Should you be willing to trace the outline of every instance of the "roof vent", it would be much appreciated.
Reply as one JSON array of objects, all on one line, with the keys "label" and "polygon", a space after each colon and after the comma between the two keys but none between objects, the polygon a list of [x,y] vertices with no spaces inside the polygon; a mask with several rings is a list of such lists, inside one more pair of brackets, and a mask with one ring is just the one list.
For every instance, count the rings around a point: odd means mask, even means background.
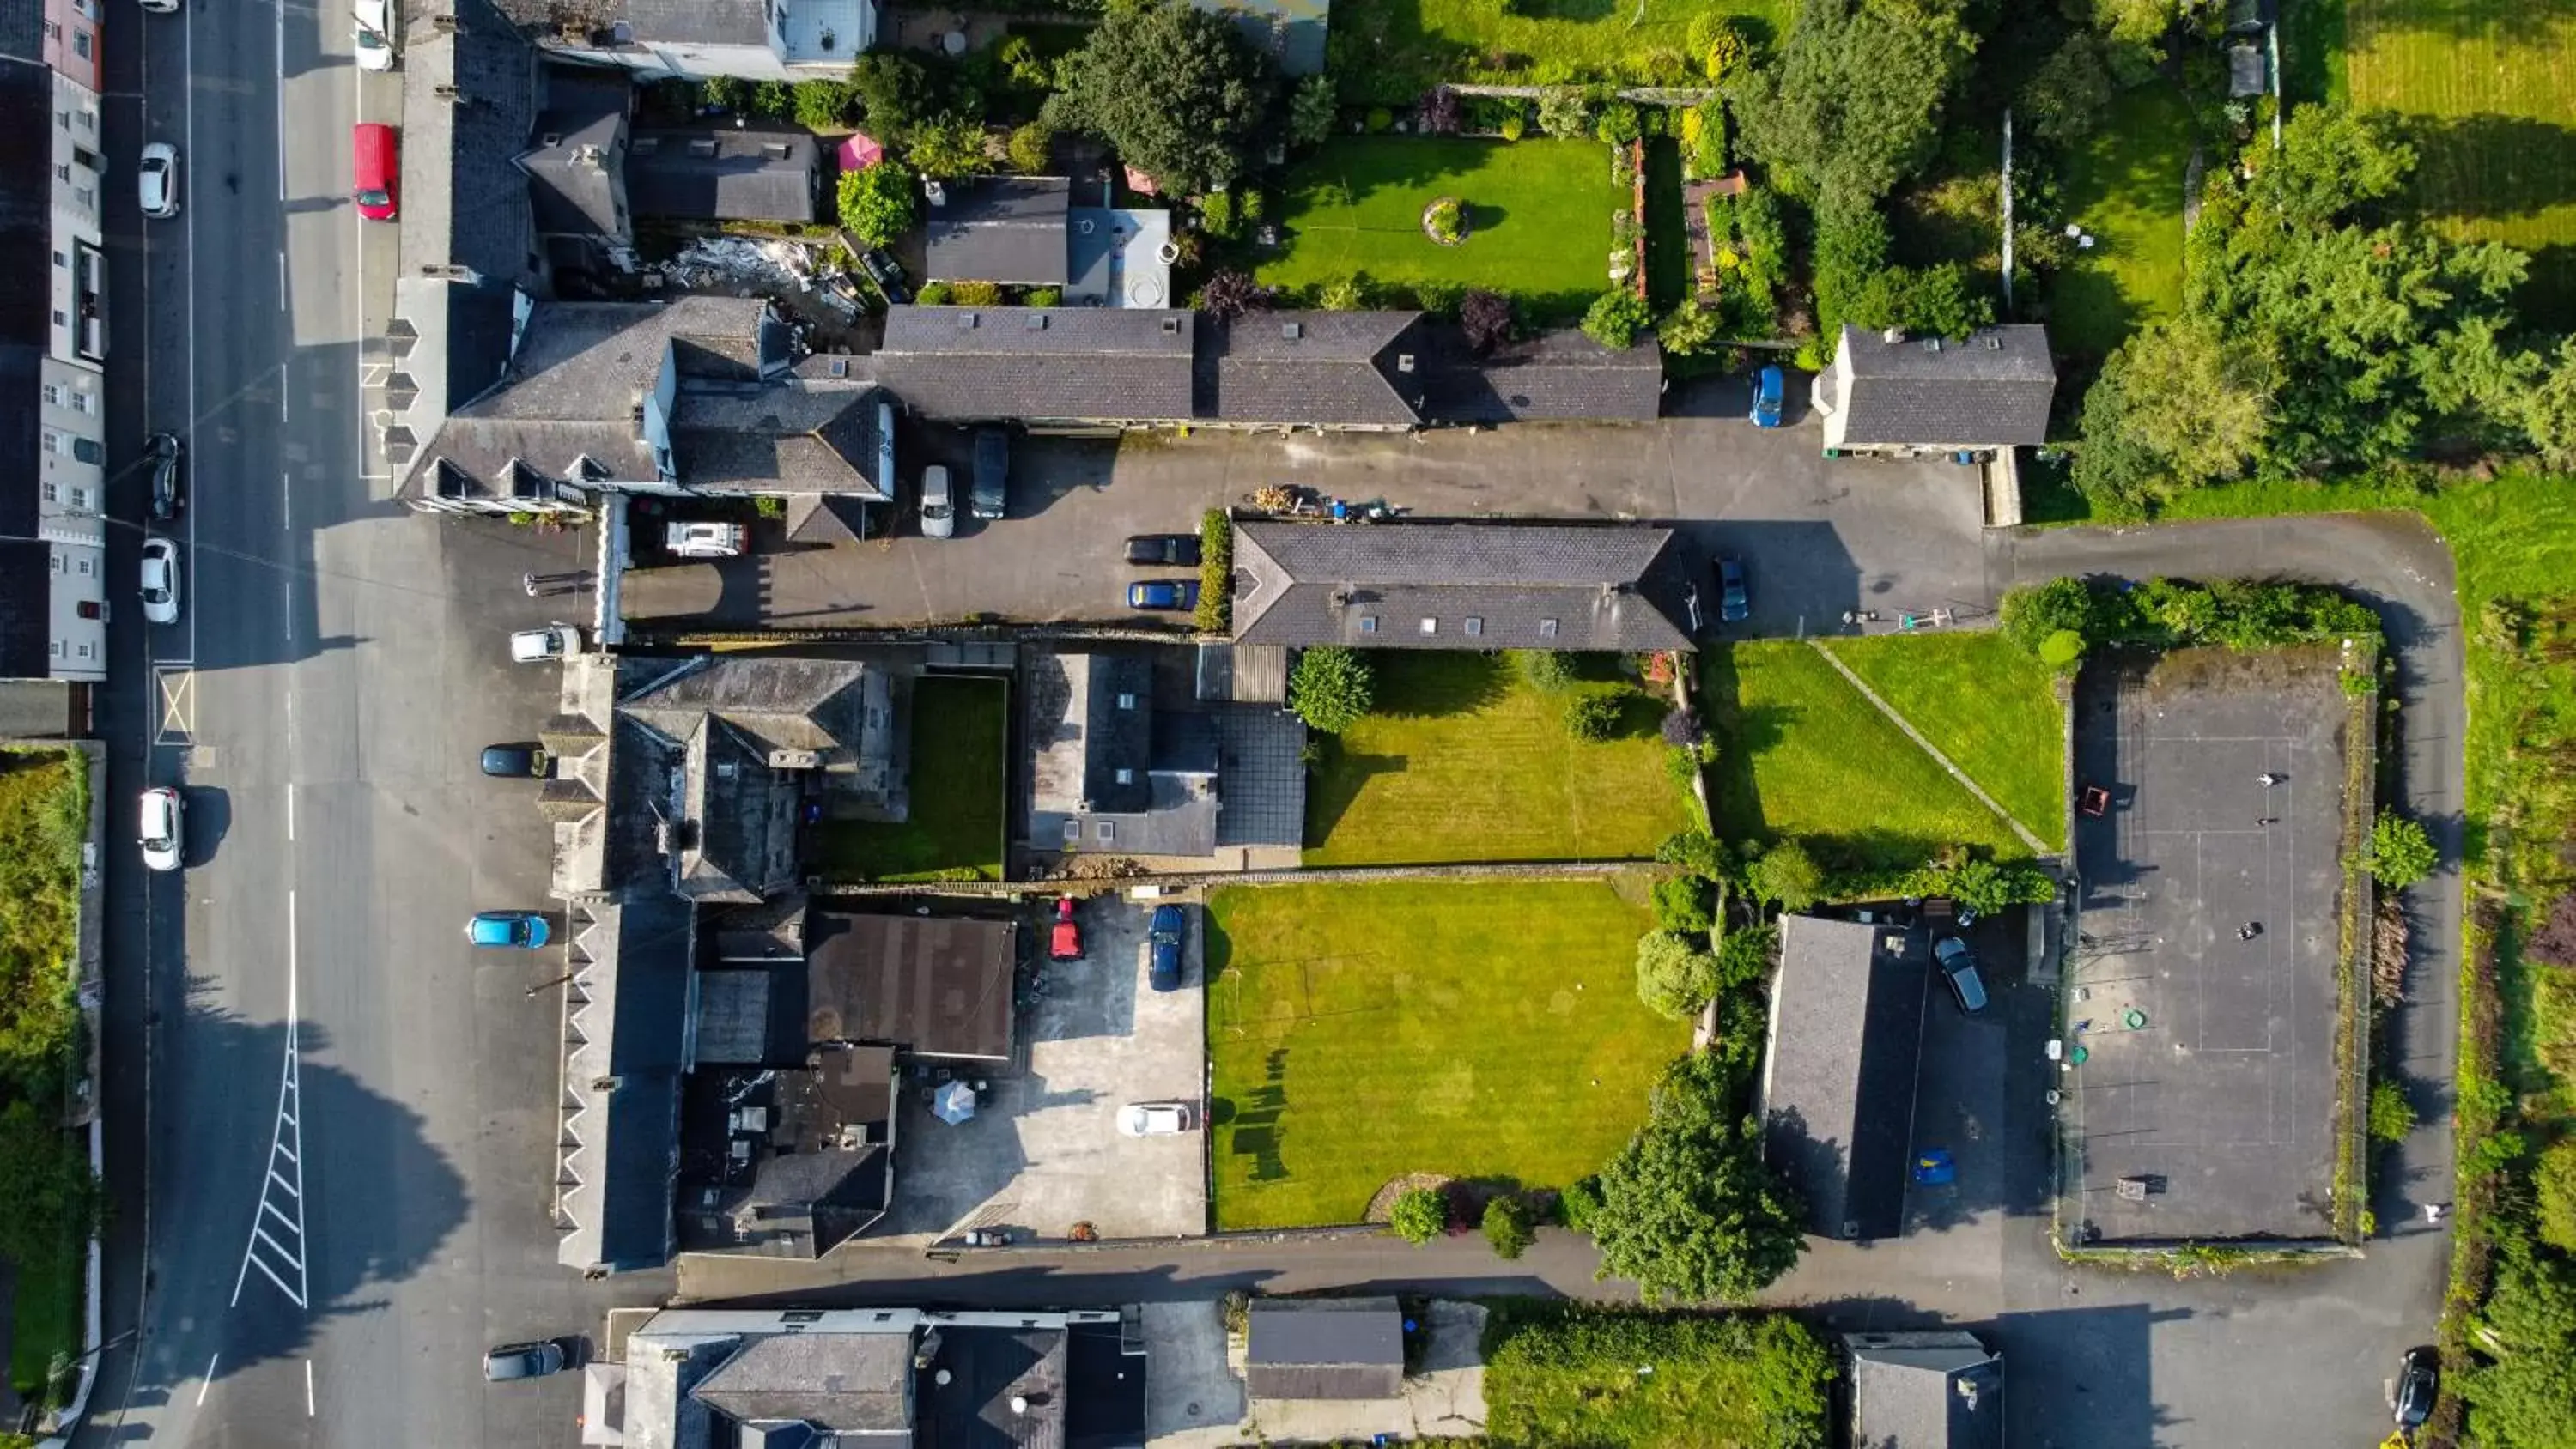
[{"label": "roof vent", "polygon": [[542,135],[540,142],[541,146],[550,148],[558,146],[562,143],[563,138],[560,133],[550,132]]},{"label": "roof vent", "polygon": [[1025,323],[1026,329],[1032,331],[1044,331],[1048,324],[1047,314],[1042,311],[1033,311],[1027,317]]},{"label": "roof vent", "polygon": [[848,359],[844,357],[833,357],[827,360],[826,369],[828,375],[834,378],[844,378],[848,376]]},{"label": "roof vent", "polygon": [[610,29],[610,36],[612,43],[621,46],[631,45],[634,40],[633,28],[628,20],[620,19],[612,22]]},{"label": "roof vent", "polygon": [[1161,331],[1167,335],[1179,333],[1180,328],[1180,319],[1175,316],[1165,316],[1161,321]]},{"label": "roof vent", "polygon": [[791,156],[791,148],[788,143],[781,141],[763,142],[762,149],[764,156],[770,159],[784,161]]},{"label": "roof vent", "polygon": [[1397,356],[1397,370],[1401,373],[1411,373],[1414,369],[1415,359],[1413,354],[1408,353]]},{"label": "roof vent", "polygon": [[1929,352],[1938,353],[1943,350],[1943,340],[1937,336],[1927,340],[1926,347]]},{"label": "roof vent", "polygon": [[718,146],[717,142],[713,137],[692,138],[688,143],[688,151],[691,156],[703,158],[711,158],[717,156]]},{"label": "roof vent", "polygon": [[1291,321],[1282,324],[1281,331],[1282,337],[1287,340],[1299,340],[1302,336],[1302,323]]},{"label": "roof vent", "polygon": [[1906,339],[1902,327],[1889,326],[1882,334],[1882,341],[1889,345],[1897,345]]},{"label": "roof vent", "polygon": [[959,320],[960,330],[974,330],[980,326],[980,318],[979,313],[970,310],[959,313]]},{"label": "roof vent", "polygon": [[1990,332],[1984,335],[1982,341],[1988,350],[2000,351],[2002,346],[2002,340],[1999,334]]}]

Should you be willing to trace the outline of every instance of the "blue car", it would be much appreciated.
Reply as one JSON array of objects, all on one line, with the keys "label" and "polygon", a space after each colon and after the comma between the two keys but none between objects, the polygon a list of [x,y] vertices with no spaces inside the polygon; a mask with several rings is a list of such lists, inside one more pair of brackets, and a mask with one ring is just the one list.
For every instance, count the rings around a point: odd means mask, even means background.
[{"label": "blue car", "polygon": [[1734,623],[1742,622],[1749,618],[1749,594],[1744,567],[1737,557],[1729,555],[1718,558],[1717,569],[1720,597],[1720,617],[1723,622]]},{"label": "blue car", "polygon": [[1131,583],[1127,590],[1127,603],[1130,608],[1142,610],[1185,611],[1195,608],[1198,584],[1191,580],[1150,580]]},{"label": "blue car", "polygon": [[1181,907],[1169,904],[1156,907],[1150,921],[1150,958],[1149,983],[1154,991],[1165,992],[1179,989],[1182,978],[1182,952],[1186,927],[1186,917]]},{"label": "blue car", "polygon": [[540,913],[523,911],[490,911],[476,914],[470,921],[466,932],[473,946],[534,950],[544,946],[551,937],[549,922]]},{"label": "blue car", "polygon": [[1750,419],[1756,426],[1764,428],[1779,428],[1783,422],[1784,373],[1779,366],[1765,366],[1756,376]]}]

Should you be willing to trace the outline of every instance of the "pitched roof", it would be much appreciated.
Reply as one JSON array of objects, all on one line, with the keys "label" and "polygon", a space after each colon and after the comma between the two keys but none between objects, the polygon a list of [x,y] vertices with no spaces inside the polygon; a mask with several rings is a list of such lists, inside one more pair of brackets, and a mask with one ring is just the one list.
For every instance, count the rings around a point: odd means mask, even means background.
[{"label": "pitched roof", "polygon": [[39,530],[42,429],[37,402],[50,335],[49,269],[45,264],[50,231],[52,73],[42,65],[14,59],[0,62],[0,398],[7,401],[0,409],[0,676],[42,679],[51,671],[51,547],[35,537]]},{"label": "pitched roof", "polygon": [[[536,111],[537,74],[534,51],[488,0],[422,0],[428,10],[410,15],[402,74],[405,130],[401,150],[403,216],[399,244],[402,277],[422,276],[424,269],[451,265],[468,268],[486,280],[520,282],[530,280],[531,203],[527,176],[513,162],[528,144]],[[426,23],[441,13],[453,13],[454,30]]]},{"label": "pitched roof", "polygon": [[1236,527],[1235,639],[1238,644],[1317,645],[1494,649],[1635,650],[1693,647],[1688,634],[1667,611],[1674,567],[1665,560],[1673,538],[1670,530],[1646,527],[1530,524],[1383,524],[1355,527],[1254,520]]},{"label": "pitched roof", "polygon": [[944,199],[926,205],[926,275],[932,280],[965,280],[1062,287],[1069,278],[1068,228],[1071,183],[1063,177],[995,177],[934,183]]},{"label": "pitched roof", "polygon": [[672,1213],[693,924],[692,906],[665,892],[647,890],[622,903],[576,908],[570,948],[573,968],[563,1077],[571,1105],[562,1126],[559,1261],[576,1269],[652,1267],[668,1259],[674,1237]]},{"label": "pitched roof", "polygon": [[773,383],[723,386],[681,386],[675,403],[672,430],[676,469],[691,484],[721,484],[755,488],[763,492],[830,493],[883,502],[888,496],[881,475],[882,424],[890,421],[890,404],[881,390],[862,382],[816,380],[797,375]]},{"label": "pitched roof", "polygon": [[545,88],[545,108],[536,116],[533,131],[515,162],[527,176],[534,223],[539,232],[624,238],[630,230],[623,205],[626,125],[633,86],[624,73],[568,66],[540,66]]},{"label": "pitched roof", "polygon": [[1430,360],[1421,312],[1300,311],[1251,312],[1208,329],[1201,357],[1202,414],[1228,423],[1409,427],[1419,423]]},{"label": "pitched roof", "polygon": [[636,130],[625,163],[630,206],[637,216],[695,219],[813,222],[817,212],[819,151],[813,134],[805,132],[722,129]]},{"label": "pitched roof", "polygon": [[2045,441],[2055,376],[2044,327],[2024,323],[1983,329],[1962,340],[1896,337],[1844,324],[1834,369],[1842,446],[2035,445]]},{"label": "pitched roof", "polygon": [[1012,1043],[1012,986],[1018,928],[1012,921],[953,917],[888,916],[817,908],[809,913],[807,930],[809,1041],[852,1040],[905,1046],[916,1055],[983,1059],[1007,1059]]},{"label": "pitched roof", "polygon": [[1576,330],[1559,330],[1476,359],[1462,345],[1432,374],[1427,412],[1433,421],[1453,423],[1561,420],[1651,421],[1659,415],[1663,380],[1660,348],[1650,335],[1625,351],[1612,352]]},{"label": "pitched roof", "polygon": [[2004,1362],[1970,1333],[1957,1331],[1845,1334],[1842,1341],[1851,1359],[1851,1442],[1859,1449],[2000,1449],[2004,1442]]},{"label": "pitched roof", "polygon": [[691,1397],[739,1422],[796,1420],[825,1430],[874,1435],[909,1432],[912,1426],[913,1347],[910,1333],[777,1333],[751,1338],[739,1351],[696,1384]]},{"label": "pitched roof", "polygon": [[1780,968],[1774,984],[1761,1099],[1767,1156],[1802,1189],[1812,1229],[1822,1235],[1862,1240],[1893,1236],[1901,1229],[1926,973],[1925,962],[1901,927],[1789,915],[1782,920]]},{"label": "pitched roof", "polygon": [[[1060,1326],[1001,1327],[942,1324],[933,1329],[937,1340],[931,1366],[916,1372],[916,1435],[923,1449],[1066,1449],[1068,1406],[1068,1379],[1068,1331]],[[1142,1444],[1142,1435],[1112,1442]],[[929,1351],[931,1334],[924,1333],[921,1348]]]},{"label": "pitched roof", "polygon": [[550,33],[605,33],[621,22],[630,29],[629,46],[649,43],[768,46],[768,27],[763,0],[499,0],[502,9],[519,25]]},{"label": "pitched roof", "polygon": [[1255,1301],[1249,1315],[1246,1372],[1249,1391],[1254,1397],[1290,1399],[1389,1399],[1401,1393],[1404,1365],[1402,1313],[1393,1298],[1291,1302]]},{"label": "pitched roof", "polygon": [[1033,421],[1184,421],[1191,417],[1193,312],[1111,308],[1034,309],[898,306],[890,308],[876,359],[879,379],[915,413],[937,420],[1023,419]]}]

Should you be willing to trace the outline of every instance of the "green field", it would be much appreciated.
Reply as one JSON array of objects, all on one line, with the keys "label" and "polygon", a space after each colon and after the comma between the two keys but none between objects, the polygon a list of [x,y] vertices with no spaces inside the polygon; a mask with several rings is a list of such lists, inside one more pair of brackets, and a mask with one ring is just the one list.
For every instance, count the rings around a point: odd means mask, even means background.
[{"label": "green field", "polygon": [[1520,1299],[1497,1305],[1487,1327],[1485,1393],[1491,1442],[1499,1449],[1560,1449],[1564,1446],[1621,1446],[1625,1449],[1768,1449],[1781,1444],[1820,1445],[1828,1441],[1829,1382],[1835,1377],[1834,1356],[1814,1332],[1786,1314],[1658,1314]]},{"label": "green field", "polygon": [[2062,353],[2098,357],[2106,354],[2135,327],[2176,315],[2180,311],[2184,272],[2182,207],[2185,174],[2193,142],[2189,108],[2174,83],[2160,78],[2117,95],[2099,132],[2071,153],[2065,189],[2065,215],[2097,239],[2093,249],[2080,252],[2052,278],[2049,321],[2052,340]]},{"label": "green field", "polygon": [[[1276,208],[1288,238],[1286,251],[1256,268],[1258,282],[1287,289],[1316,287],[1362,273],[1377,283],[1408,287],[1425,282],[1481,287],[1513,296],[1531,319],[1576,316],[1606,288],[1612,217],[1632,204],[1630,190],[1611,181],[1608,151],[1597,143],[1532,139],[1516,142],[1372,135],[1337,139],[1289,171]],[[1467,206],[1471,230],[1464,243],[1447,247],[1430,240],[1420,225],[1425,206],[1440,196],[1458,196]]]},{"label": "green field", "polygon": [[2536,255],[2530,303],[2544,313],[2530,320],[2561,329],[2576,319],[2576,0],[2346,0],[2345,86],[2355,107],[2396,111],[2420,154],[2414,194],[2427,211],[2447,219],[2463,236],[2507,242]]},{"label": "green field", "polygon": [[808,828],[805,851],[809,869],[834,881],[911,881],[949,879],[1000,880],[1002,871],[1007,783],[1007,685],[999,679],[925,674],[912,683],[908,819],[900,823],[839,821]]},{"label": "green field", "polygon": [[2065,756],[2062,718],[2050,669],[1996,633],[1960,633],[1839,639],[1829,644],[1836,656],[2007,811],[2053,849],[2063,849]]},{"label": "green field", "polygon": [[[1693,823],[1684,789],[1666,771],[1656,703],[1640,694],[1629,701],[1627,737],[1605,743],[1578,742],[1561,724],[1562,699],[1534,691],[1501,656],[1461,652],[1389,650],[1374,653],[1376,711],[1332,742],[1309,774],[1305,861],[1307,865],[1416,864],[1482,860],[1645,858],[1668,835]],[[1613,687],[1589,681],[1576,688],[1596,691]]]},{"label": "green field", "polygon": [[1919,865],[1945,844],[1982,845],[2004,860],[2030,854],[2004,822],[1959,785],[1804,642],[1723,645],[1702,655],[1702,693],[1720,753],[1711,773],[1717,833],[1724,840],[1794,835],[1824,846],[1849,864],[1897,868]]},{"label": "green field", "polygon": [[1556,1188],[1599,1169],[1644,1118],[1648,1088],[1688,1043],[1688,1027],[1653,1016],[1638,1000],[1634,982],[1634,942],[1653,925],[1641,888],[1581,881],[1236,887],[1209,896],[1206,938],[1216,1224],[1222,1229],[1355,1223],[1381,1185],[1419,1171]]},{"label": "green field", "polygon": [[1541,83],[1595,79],[1651,79],[1654,59],[1678,66],[1692,17],[1707,10],[1730,17],[1757,48],[1775,52],[1798,6],[1791,0],[1519,0],[1507,6],[1488,0],[1342,0],[1331,8],[1330,69],[1345,100],[1402,106],[1439,82],[1478,79],[1535,80]]}]

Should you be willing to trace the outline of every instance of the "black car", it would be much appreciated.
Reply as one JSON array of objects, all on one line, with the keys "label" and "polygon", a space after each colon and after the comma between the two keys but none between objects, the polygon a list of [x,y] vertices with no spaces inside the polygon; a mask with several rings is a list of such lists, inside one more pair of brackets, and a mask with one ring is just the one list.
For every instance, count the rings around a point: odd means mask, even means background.
[{"label": "black car", "polygon": [[182,474],[184,447],[178,436],[168,432],[156,432],[147,440],[147,455],[152,462],[150,508],[152,516],[159,520],[172,520],[184,505],[184,480]]},{"label": "black car", "polygon": [[1179,905],[1166,904],[1156,907],[1150,918],[1149,984],[1155,992],[1176,991],[1181,986],[1183,947],[1187,924],[1185,914]]},{"label": "black car", "polygon": [[1749,617],[1749,594],[1744,567],[1737,557],[1729,555],[1718,558],[1716,565],[1720,597],[1720,617],[1723,622],[1741,622]]},{"label": "black car", "polygon": [[501,1382],[548,1376],[561,1372],[567,1366],[568,1358],[561,1344],[553,1341],[537,1341],[497,1346],[488,1351],[484,1361],[484,1376],[488,1382]]},{"label": "black car", "polygon": [[1009,457],[1009,439],[1007,431],[1000,427],[988,426],[976,430],[974,435],[970,506],[977,519],[1000,520],[1006,516]]},{"label": "black car", "polygon": [[1987,995],[1973,955],[1965,942],[1954,936],[1941,938],[1934,946],[1935,959],[1963,1014],[1978,1014],[1987,1006]]},{"label": "black car", "polygon": [[492,777],[513,778],[542,777],[546,771],[546,753],[541,747],[522,744],[494,744],[484,748],[480,757],[481,774]]},{"label": "black car", "polygon": [[860,259],[861,266],[886,295],[890,303],[900,305],[910,301],[905,271],[895,259],[882,248],[874,248],[862,255]]},{"label": "black car", "polygon": [[1201,562],[1200,541],[1196,536],[1179,534],[1133,535],[1126,540],[1125,559],[1129,565],[1195,567]]},{"label": "black car", "polygon": [[2437,1349],[2429,1345],[2408,1349],[2402,1360],[2393,1398],[2394,1423],[2398,1428],[2409,1430],[2421,1427],[2430,1417],[2439,1392],[2440,1357]]}]

